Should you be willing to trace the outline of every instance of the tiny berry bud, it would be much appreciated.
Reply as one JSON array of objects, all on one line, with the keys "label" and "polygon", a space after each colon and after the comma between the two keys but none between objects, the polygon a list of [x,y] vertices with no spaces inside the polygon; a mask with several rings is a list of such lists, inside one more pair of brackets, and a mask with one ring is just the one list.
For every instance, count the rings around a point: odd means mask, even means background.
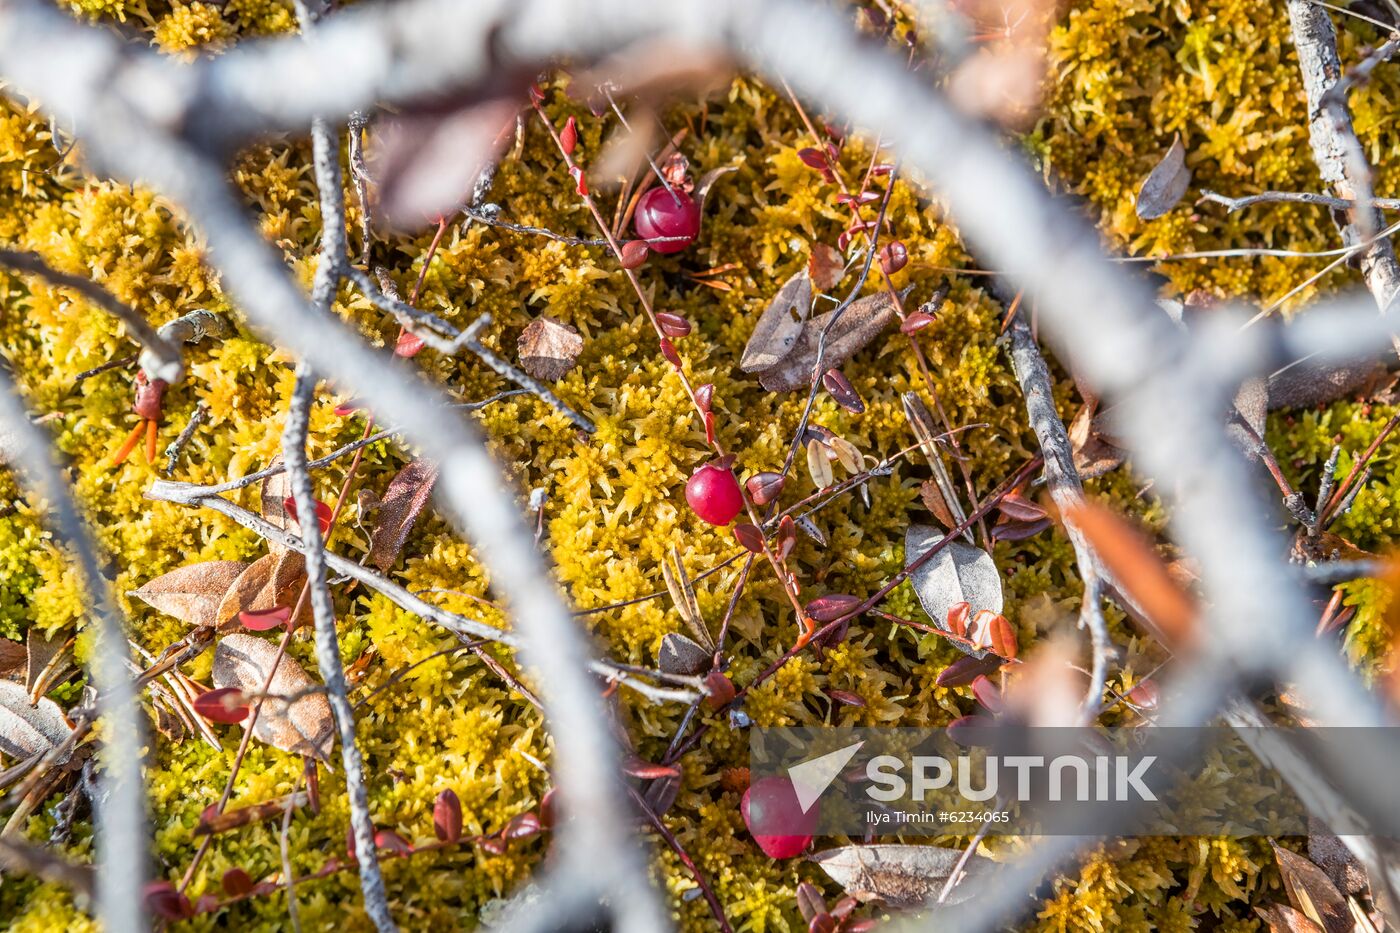
[{"label": "tiny berry bud", "polygon": [[690,195],[678,190],[659,187],[647,191],[638,202],[633,223],[637,235],[648,241],[653,250],[665,254],[680,252],[693,242],[699,234],[701,222],[699,206]]},{"label": "tiny berry bud", "polygon": [[820,812],[819,804],[804,812],[791,781],[786,776],[773,776],[756,781],[745,793],[741,801],[741,814],[751,834],[762,851],[772,859],[787,859],[800,855],[811,843]]},{"label": "tiny berry bud", "polygon": [[737,481],[729,470],[723,469],[714,464],[705,464],[692,475],[686,484],[686,499],[691,508],[702,521],[715,526],[726,526],[743,511],[743,497]]},{"label": "tiny berry bud", "polygon": [[576,146],[578,136],[576,122],[574,117],[570,116],[567,120],[563,128],[560,133],[560,144],[565,155],[572,155]]},{"label": "tiny berry bud", "polygon": [[642,240],[632,240],[623,243],[618,254],[621,267],[629,270],[639,268],[646,260],[650,250],[646,242]]},{"label": "tiny berry bud", "polygon": [[778,498],[786,482],[785,476],[775,472],[760,472],[748,478],[745,485],[751,499],[755,504],[761,507],[767,505]]},{"label": "tiny berry bud", "polygon": [[881,249],[880,254],[880,260],[882,268],[886,274],[893,274],[904,268],[908,262],[908,256],[907,247],[900,240],[895,240]]},{"label": "tiny berry bud", "polygon": [[809,147],[801,149],[797,153],[800,160],[805,164],[813,169],[822,170],[827,168],[827,156],[819,149]]}]

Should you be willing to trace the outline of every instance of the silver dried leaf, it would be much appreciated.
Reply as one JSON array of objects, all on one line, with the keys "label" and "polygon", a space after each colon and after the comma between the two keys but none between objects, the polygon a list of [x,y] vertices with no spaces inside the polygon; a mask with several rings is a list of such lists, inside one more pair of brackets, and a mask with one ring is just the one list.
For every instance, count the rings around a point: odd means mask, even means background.
[{"label": "silver dried leaf", "polygon": [[517,344],[520,363],[527,373],[535,378],[548,382],[558,381],[573,368],[583,347],[583,340],[577,329],[546,316],[541,316],[530,323],[521,334]]},{"label": "silver dried leaf", "polygon": [[742,371],[752,373],[768,370],[788,355],[796,344],[810,312],[812,301],[812,282],[805,268],[792,277],[781,287],[759,319],[750,338],[745,347],[739,364]]},{"label": "silver dried leaf", "polygon": [[[856,353],[867,345],[896,319],[894,304],[887,291],[856,300],[845,309],[828,336],[822,360],[823,370],[840,367]],[[836,314],[835,310],[809,319],[803,326],[796,342],[782,359],[761,373],[760,382],[764,388],[775,392],[792,391],[809,386],[816,362],[820,334]]]},{"label": "silver dried leaf", "polygon": [[[985,609],[1000,614],[1004,604],[1000,574],[991,556],[984,550],[959,540],[951,540],[935,556],[912,573],[911,583],[922,606],[936,627],[947,631],[947,611],[958,602],[969,602],[972,616]],[[906,530],[905,561],[907,567],[944,539],[944,532],[931,526],[912,525]],[[971,651],[955,640],[954,645],[965,652],[981,658],[986,654],[982,651]]]},{"label": "silver dried leaf", "polygon": [[658,661],[660,669],[666,673],[691,676],[699,674],[710,667],[712,660],[712,653],[707,651],[692,639],[677,633],[668,633],[662,637]]},{"label": "silver dried leaf", "polygon": [[184,566],[154,579],[129,594],[140,599],[161,612],[196,627],[210,627],[218,624],[217,610],[225,595],[250,565],[240,561],[211,561]]},{"label": "silver dried leaf", "polygon": [[1191,172],[1185,163],[1185,151],[1179,133],[1169,150],[1152,170],[1142,184],[1136,200],[1136,212],[1141,219],[1150,220],[1163,216],[1181,200],[1191,180]]},{"label": "silver dried leaf", "polygon": [[[258,695],[268,683],[268,695],[263,703],[253,734],[259,740],[287,752],[310,755],[323,761],[329,761],[334,732],[331,709],[325,694],[305,692],[317,685],[295,660],[284,655],[277,664],[270,683],[268,679],[278,655],[277,645],[254,635],[234,633],[221,638],[215,651],[211,680],[216,688],[236,687],[250,695]],[[284,698],[296,695],[290,703]]]},{"label": "silver dried leaf", "polygon": [[[862,902],[878,900],[894,907],[913,907],[924,903],[938,895],[963,854],[962,850],[933,846],[889,844],[885,845],[852,845],[815,853],[810,859],[818,865],[851,896]],[[992,862],[975,855],[965,867],[969,876],[986,871]],[[958,903],[969,889],[961,885],[953,889],[945,903]]]},{"label": "silver dried leaf", "polygon": [[72,732],[72,728],[61,708],[51,700],[43,697],[31,706],[28,693],[24,686],[8,680],[0,680],[0,752],[17,759],[24,759],[34,755],[46,753],[64,742]]}]

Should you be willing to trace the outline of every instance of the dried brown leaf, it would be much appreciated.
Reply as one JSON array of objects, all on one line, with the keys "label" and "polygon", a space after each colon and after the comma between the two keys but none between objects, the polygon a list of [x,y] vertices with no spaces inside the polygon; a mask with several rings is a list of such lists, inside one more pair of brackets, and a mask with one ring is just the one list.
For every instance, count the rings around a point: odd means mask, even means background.
[{"label": "dried brown leaf", "polygon": [[812,282],[807,270],[803,269],[792,277],[781,287],[759,319],[740,359],[739,366],[745,373],[766,372],[789,355],[803,332],[812,304]]},{"label": "dried brown leaf", "polygon": [[1310,818],[1307,850],[1309,859],[1321,869],[1344,895],[1360,895],[1369,891],[1369,879],[1361,862],[1339,837],[1328,830],[1324,822]]},{"label": "dried brown leaf", "polygon": [[1065,510],[1065,518],[1081,529],[1112,574],[1117,584],[1143,611],[1170,648],[1188,644],[1194,639],[1198,612],[1194,599],[1173,580],[1165,563],[1142,532],[1115,512],[1090,500],[1084,500],[1078,506]]},{"label": "dried brown leaf", "polygon": [[[305,579],[305,560],[298,552],[284,551],[280,553],[265,555],[246,567],[224,594],[215,613],[215,625],[221,629],[236,624],[240,612],[261,612],[280,606],[292,606]],[[306,607],[301,618],[306,618]]]},{"label": "dried brown leaf", "polygon": [[533,377],[548,382],[557,381],[573,369],[583,348],[583,338],[575,328],[546,316],[541,316],[530,323],[524,330],[518,340],[517,349],[522,368]]},{"label": "dried brown leaf", "polygon": [[1323,933],[1323,929],[1294,908],[1281,904],[1276,904],[1265,907],[1256,907],[1255,910],[1268,926],[1269,933]]},{"label": "dried brown leaf", "polygon": [[219,624],[218,609],[225,596],[250,565],[240,561],[211,561],[184,566],[154,579],[129,594],[142,600],[159,611],[196,627],[209,627]]},{"label": "dried brown leaf", "polygon": [[[887,291],[856,300],[845,309],[828,336],[822,363],[824,368],[840,367],[896,319],[894,305]],[[796,340],[787,353],[774,365],[761,373],[759,382],[771,392],[793,391],[808,386],[817,360],[818,342],[822,331],[836,314],[835,310],[809,319],[803,326]]]},{"label": "dried brown leaf", "polygon": [[953,528],[956,524],[935,479],[927,479],[920,485],[920,497],[924,504],[939,522],[947,529]]},{"label": "dried brown leaf", "polygon": [[1121,466],[1125,458],[1125,452],[1105,436],[1099,419],[1095,417],[1096,403],[1086,403],[1078,412],[1068,427],[1068,435],[1071,442],[1074,465],[1082,478],[1089,479],[1103,475]]},{"label": "dried brown leaf", "polygon": [[1281,876],[1290,900],[1294,907],[1327,933],[1351,933],[1354,926],[1346,899],[1321,869],[1306,858],[1272,843]]},{"label": "dried brown leaf", "polygon": [[61,634],[48,638],[37,627],[31,626],[26,634],[26,666],[25,683],[32,703],[50,689],[65,672],[68,665],[67,650],[72,641]]},{"label": "dried brown leaf", "polygon": [[678,633],[667,633],[662,639],[658,657],[658,667],[666,673],[691,676],[699,674],[710,666],[712,659],[712,653],[703,648],[693,640]]},{"label": "dried brown leaf", "polygon": [[863,458],[859,450],[855,445],[841,437],[837,436],[830,439],[827,443],[831,450],[835,453],[837,460],[847,472],[853,475],[861,473],[864,469]]},{"label": "dried brown leaf", "polygon": [[32,706],[25,687],[12,681],[0,680],[0,752],[17,759],[24,759],[36,754],[46,753],[62,743],[73,731],[61,707],[45,697]]},{"label": "dried brown leaf", "polygon": [[[883,845],[853,845],[828,850],[814,854],[811,859],[850,895],[863,902],[878,900],[895,907],[913,907],[921,904],[939,893],[963,854],[962,850],[932,846],[887,844]],[[970,876],[990,870],[991,861],[974,855],[965,868]],[[970,887],[959,885],[953,889],[946,903],[958,903]]]},{"label": "dried brown leaf", "polygon": [[[334,736],[331,708],[323,693],[307,693],[317,685],[294,659],[285,656],[273,667],[278,651],[274,643],[254,635],[232,633],[222,637],[216,647],[211,680],[216,688],[235,687],[250,695],[257,695],[262,691],[264,683],[268,683],[268,696],[263,702],[253,734],[258,740],[288,752],[310,755],[323,761],[328,761]],[[295,696],[290,702],[285,698]]]},{"label": "dried brown leaf", "polygon": [[419,458],[407,464],[396,474],[379,503],[374,525],[371,534],[369,560],[382,571],[387,571],[395,563],[418,516],[427,503],[438,474],[437,465]]},{"label": "dried brown leaf", "polygon": [[823,292],[828,291],[841,281],[845,274],[845,263],[842,254],[833,247],[823,243],[817,242],[812,244],[809,258],[808,271],[812,284],[816,290]]},{"label": "dried brown leaf", "polygon": [[[277,527],[295,533],[299,532],[298,525],[287,512],[284,503],[293,496],[289,474],[285,471],[264,478],[260,485],[260,512],[263,518]],[[287,548],[270,540],[267,542],[269,553],[280,553]],[[279,453],[269,464],[268,469],[283,465],[283,459]]]},{"label": "dried brown leaf", "polygon": [[1142,220],[1151,220],[1162,216],[1172,209],[1183,197],[1191,180],[1191,172],[1185,163],[1185,150],[1179,133],[1167,152],[1144,180],[1137,196],[1135,210]]},{"label": "dried brown leaf", "polygon": [[25,645],[19,642],[8,639],[0,639],[0,677],[11,678],[19,678],[24,676],[27,663],[27,650]]}]

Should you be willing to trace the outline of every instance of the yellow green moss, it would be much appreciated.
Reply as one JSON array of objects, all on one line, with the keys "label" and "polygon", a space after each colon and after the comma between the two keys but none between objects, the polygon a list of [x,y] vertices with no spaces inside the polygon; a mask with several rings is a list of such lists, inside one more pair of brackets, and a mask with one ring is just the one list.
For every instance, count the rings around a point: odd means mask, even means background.
[{"label": "yellow green moss", "polygon": [[[426,274],[421,305],[459,325],[490,312],[487,344],[510,357],[524,324],[546,311],[585,335],[584,355],[555,391],[599,426],[585,441],[563,417],[529,397],[506,399],[475,415],[519,494],[546,489],[544,546],[567,599],[580,609],[607,606],[660,590],[662,559],[675,544],[693,576],[736,554],[730,534],[699,523],[683,503],[683,481],[708,455],[703,432],[624,279],[599,250],[454,223]],[[1135,218],[1131,195],[1175,134],[1182,133],[1198,185],[1241,196],[1267,187],[1315,187],[1287,21],[1266,0],[1078,0],[1053,35],[1054,80],[1045,116],[1026,142],[1054,183],[1083,196],[1115,245],[1145,255],[1260,243],[1308,250],[1332,246],[1331,220],[1307,207],[1277,206],[1234,214],[1186,203],[1151,224]],[[198,307],[229,315],[238,333],[188,349],[188,378],[168,393],[162,447],[201,401],[210,409],[173,475],[188,482],[220,482],[261,468],[276,454],[293,376],[285,359],[245,326],[179,215],[154,194],[51,169],[61,148],[43,117],[12,104],[0,109],[0,238],[98,281],[159,324]],[[653,257],[639,274],[659,306],[688,316],[696,331],[679,343],[693,381],[714,383],[719,436],[747,470],[780,466],[803,399],[766,393],[734,365],[768,296],[806,261],[812,242],[833,243],[848,217],[796,151],[811,142],[784,96],[742,77],[706,106],[680,106],[665,114],[668,127],[691,126],[684,149],[699,170],[736,165],[715,187],[698,244],[674,258]],[[493,832],[537,804],[548,786],[549,737],[535,711],[476,658],[459,652],[394,675],[454,643],[448,635],[375,595],[339,589],[342,656],[361,671],[359,731],[376,822],[412,840],[431,840],[431,799],[445,787],[459,794],[468,832]],[[111,565],[119,594],[192,560],[251,559],[265,552],[257,537],[221,517],[142,498],[155,473],[136,456],[115,470],[105,463],[131,425],[129,374],[120,369],[73,384],[77,373],[131,351],[121,329],[78,296],[0,272],[0,343],[34,410],[44,415]],[[1043,930],[1186,930],[1208,913],[1226,929],[1243,929],[1270,876],[1268,849],[1250,842],[1178,839],[1109,844],[1056,884],[1034,923]],[[968,692],[933,683],[957,652],[943,641],[888,623],[864,619],[837,650],[797,659],[750,695],[746,709],[757,723],[942,724],[973,709]],[[811,865],[773,862],[746,841],[735,793],[718,776],[747,762],[747,737],[718,719],[684,765],[685,781],[668,823],[708,876],[737,930],[800,930],[793,892],[802,879],[837,893]],[[948,304],[919,339],[950,422],[986,424],[962,437],[972,482],[984,494],[1036,451],[998,335],[1001,310],[970,276],[951,276]],[[903,565],[903,527],[926,518],[917,494],[926,470],[904,463],[870,488],[870,505],[847,495],[817,515],[828,546],[801,537],[793,563],[809,592],[870,593]],[[44,528],[41,510],[0,476],[0,602],[0,636],[75,630],[86,622],[71,566]],[[456,927],[524,881],[545,849],[537,840],[495,856],[470,848],[386,864],[391,906],[405,928]],[[218,751],[194,738],[155,744],[148,777],[159,871],[177,880],[198,846],[191,830],[227,780],[239,733],[224,728]],[[305,283],[315,267],[320,218],[305,144],[252,146],[230,170],[262,229]],[[281,0],[232,0],[228,5],[78,0],[75,12],[140,26],[161,49],[187,56],[215,52],[238,36],[288,31],[294,18]],[[877,340],[844,368],[869,408],[856,417],[820,396],[813,419],[879,457],[911,444],[899,393],[927,391],[906,341]],[[1007,581],[1008,610],[1025,645],[1073,620],[1080,594],[1067,541],[1047,534],[995,547]],[[507,625],[474,550],[427,514],[411,536],[394,578],[454,611]],[[529,120],[521,153],[503,162],[490,197],[517,221],[590,236],[590,222],[543,131]],[[888,214],[912,261],[895,279],[920,301],[968,258],[941,210],[901,181]],[[746,685],[793,641],[793,612],[769,572],[757,566],[732,619],[732,678]],[[1391,411],[1342,405],[1270,421],[1288,468],[1312,483],[1336,433],[1359,451]],[[1319,266],[1317,260],[1238,260],[1163,264],[1173,288],[1278,297]],[[680,623],[663,600],[586,616],[598,645],[618,660],[653,665],[661,637]],[[289,840],[295,871],[313,872],[342,852],[346,818],[339,775],[323,773],[321,814],[297,813]],[[237,865],[258,878],[281,870],[275,823],[218,836],[189,893],[217,893],[222,872]],[[70,899],[53,886],[9,879],[0,890],[0,913],[18,929],[82,928]],[[297,887],[303,926],[365,928],[354,874],[342,873]],[[233,790],[238,805],[271,799],[296,787],[301,762],[254,743]],[[1382,456],[1375,481],[1337,528],[1365,548],[1388,543],[1394,467]],[[1355,98],[1364,142],[1383,167],[1400,140],[1381,119],[1398,78],[1384,69]],[[624,690],[618,700],[642,756],[659,757],[680,722],[680,709],[644,705]],[[489,369],[428,351],[417,358],[425,373],[467,401],[506,387]],[[281,891],[190,922],[191,928],[277,929],[286,922]],[[678,859],[658,847],[658,877],[687,928],[708,929],[708,911]],[[330,387],[312,411],[311,447],[318,456],[361,436],[364,415],[336,416]],[[1386,642],[1377,593],[1356,584],[1347,593],[1361,608],[1349,637],[1355,658],[1373,658]],[[122,596],[136,643],[156,652],[184,633],[182,625]],[[382,491],[410,452],[383,441],[368,448],[352,492]],[[1126,655],[1114,689],[1129,690],[1161,657],[1117,616],[1110,621]],[[418,277],[431,230],[377,245],[403,291]],[[335,310],[382,347],[394,341],[396,325],[346,289]],[[1163,514],[1124,471],[1091,485],[1157,527]],[[738,569],[731,566],[699,584],[700,608],[712,622],[722,613]],[[598,123],[583,107],[552,93],[550,113],[580,119],[585,164],[598,154]],[[350,520],[337,527],[331,546],[358,557],[368,544]],[[346,477],[345,459],[316,474],[318,495],[330,500]],[[698,285],[684,275],[733,263],[725,292]],[[924,619],[907,585],[890,594],[890,613]],[[848,178],[862,172],[872,153],[854,140],[842,156]],[[827,689],[857,693],[865,706],[831,706]],[[1055,396],[1067,416],[1077,403],[1066,379]],[[296,639],[290,653],[312,667],[310,642]],[[89,838],[79,832],[68,855],[87,858]],[[207,680],[207,654],[186,671]],[[1345,36],[1344,58],[1369,38]],[[786,494],[813,492],[801,475]],[[1384,167],[1377,192],[1395,194]]]}]

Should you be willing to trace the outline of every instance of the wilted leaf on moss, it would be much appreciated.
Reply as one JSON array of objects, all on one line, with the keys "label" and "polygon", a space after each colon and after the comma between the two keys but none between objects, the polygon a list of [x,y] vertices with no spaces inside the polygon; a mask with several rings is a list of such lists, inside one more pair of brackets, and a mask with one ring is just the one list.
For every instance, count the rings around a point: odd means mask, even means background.
[{"label": "wilted leaf on moss", "polygon": [[149,604],[157,610],[196,627],[207,627],[219,624],[218,609],[225,595],[250,565],[241,561],[210,561],[183,566],[150,581],[130,594]]},{"label": "wilted leaf on moss", "polygon": [[740,369],[748,373],[761,372],[774,366],[791,352],[796,343],[810,312],[812,301],[812,283],[807,271],[803,269],[788,280],[779,290],[760,317],[739,361]]},{"label": "wilted leaf on moss", "polygon": [[238,688],[248,695],[259,695],[266,683],[268,696],[263,703],[252,735],[259,740],[288,752],[310,755],[323,761],[328,760],[333,740],[333,721],[330,706],[324,694],[310,691],[317,685],[295,660],[284,655],[273,670],[278,653],[276,643],[253,635],[235,633],[222,636],[215,650],[212,677],[215,688]]},{"label": "wilted leaf on moss", "polygon": [[383,498],[379,501],[375,524],[371,533],[369,560],[382,571],[387,571],[397,559],[418,516],[427,503],[438,474],[437,465],[420,459],[411,462],[402,468],[390,483]]},{"label": "wilted leaf on moss", "polygon": [[523,369],[532,376],[547,382],[557,381],[573,369],[583,346],[583,338],[575,328],[546,316],[540,316],[525,327],[517,343],[519,359]]},{"label": "wilted leaf on moss", "polygon": [[1306,858],[1271,842],[1288,897],[1295,908],[1328,933],[1348,933],[1355,927],[1346,900],[1322,870]]},{"label": "wilted leaf on moss", "polygon": [[[843,311],[828,335],[822,359],[823,369],[840,367],[856,353],[867,345],[896,318],[894,304],[887,291],[856,300]],[[771,392],[791,391],[808,386],[816,363],[820,335],[837,313],[833,311],[808,319],[788,353],[778,363],[760,374],[760,383]]]},{"label": "wilted leaf on moss", "polygon": [[264,555],[245,569],[223,595],[215,614],[217,626],[224,627],[234,623],[241,612],[261,612],[283,605],[291,606],[305,580],[305,563],[301,554],[289,550],[280,553]]},{"label": "wilted leaf on moss", "polygon": [[1163,216],[1177,204],[1185,193],[1191,179],[1191,172],[1185,165],[1185,150],[1179,134],[1168,151],[1152,170],[1142,184],[1136,200],[1136,212],[1141,219],[1148,220]]},{"label": "wilted leaf on moss", "polygon": [[[922,607],[938,628],[948,632],[947,617],[949,609],[959,603],[967,602],[973,615],[984,610],[999,614],[1004,606],[1000,574],[992,558],[986,551],[957,539],[947,542],[938,554],[911,574],[911,583]],[[906,530],[904,563],[908,566],[944,540],[944,533],[930,526],[912,525]],[[968,648],[959,641],[953,641],[954,646],[967,653],[982,657],[985,653]]]}]

